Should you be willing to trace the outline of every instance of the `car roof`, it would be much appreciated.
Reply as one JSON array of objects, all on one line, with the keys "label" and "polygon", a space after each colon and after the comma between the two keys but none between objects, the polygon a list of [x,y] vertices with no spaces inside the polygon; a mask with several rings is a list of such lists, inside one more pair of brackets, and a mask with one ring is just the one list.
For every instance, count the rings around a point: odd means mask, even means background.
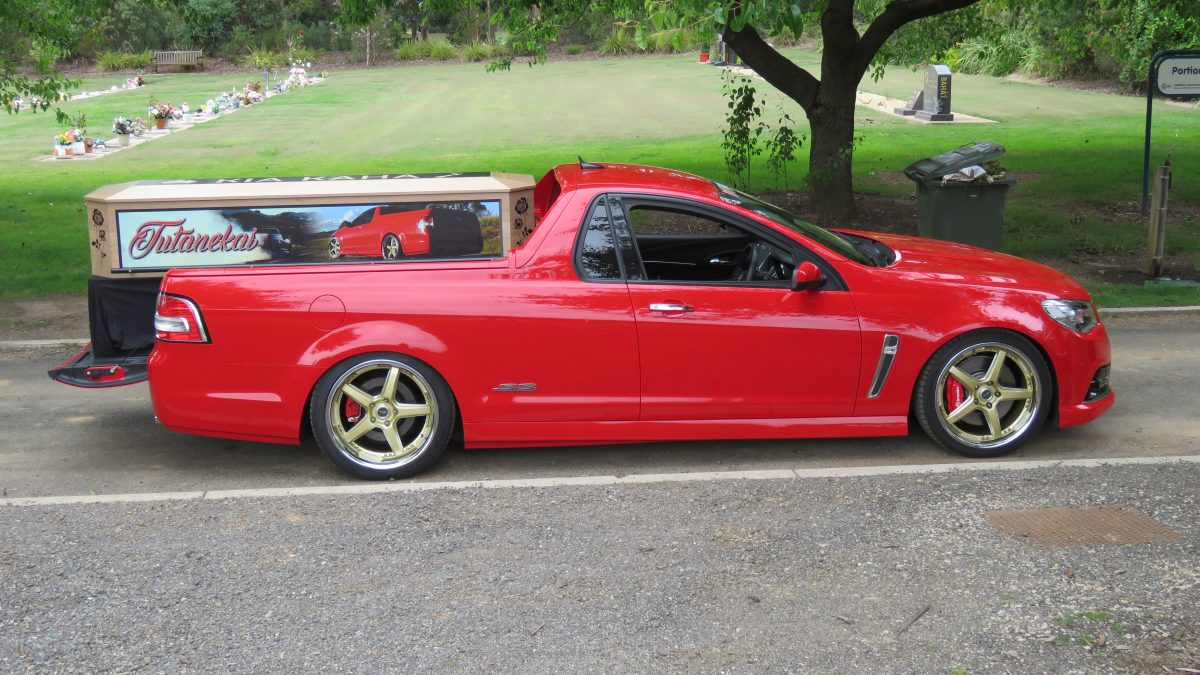
[{"label": "car roof", "polygon": [[712,181],[699,176],[675,170],[645,165],[610,163],[580,163],[563,164],[554,169],[555,176],[564,191],[585,188],[653,189],[712,199],[718,199],[717,189]]}]

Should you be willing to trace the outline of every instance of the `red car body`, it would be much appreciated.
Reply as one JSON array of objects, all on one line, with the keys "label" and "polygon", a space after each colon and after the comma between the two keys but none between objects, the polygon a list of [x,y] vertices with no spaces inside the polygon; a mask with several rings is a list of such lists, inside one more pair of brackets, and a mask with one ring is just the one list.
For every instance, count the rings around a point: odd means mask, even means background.
[{"label": "red car body", "polygon": [[[429,229],[432,224],[429,209],[396,211],[384,205],[370,208],[351,221],[343,222],[332,236],[336,243],[330,242],[330,257],[351,256],[366,256],[391,260],[404,256],[427,255],[430,251]],[[389,236],[394,237],[400,249],[388,248]]]},{"label": "red car body", "polygon": [[[1081,333],[1050,318],[1040,303],[1063,298],[1090,303],[1086,291],[1069,277],[1036,263],[963,245],[894,235],[857,233],[894,250],[897,258],[886,265],[869,265],[730,200],[709,180],[665,169],[623,165],[563,165],[539,181],[535,202],[539,223],[523,245],[501,258],[236,269],[171,270],[161,283],[162,294],[193,300],[207,340],[196,342],[159,341],[149,359],[149,379],[156,416],[165,426],[181,432],[255,441],[298,443],[307,420],[309,400],[322,376],[350,357],[390,352],[421,361],[443,378],[454,396],[465,446],[474,448],[706,439],[906,435],[921,374],[942,347],[976,331],[1000,331],[1035,344],[1051,372],[1050,417],[1060,428],[1087,422],[1111,407],[1114,397],[1106,385],[1111,348],[1102,322]],[[667,201],[738,221],[809,259],[836,282],[818,290],[797,291],[786,283],[672,283],[627,279],[597,281],[582,279],[577,256],[588,211],[603,197]],[[882,384],[878,380],[888,345],[894,358]]]}]

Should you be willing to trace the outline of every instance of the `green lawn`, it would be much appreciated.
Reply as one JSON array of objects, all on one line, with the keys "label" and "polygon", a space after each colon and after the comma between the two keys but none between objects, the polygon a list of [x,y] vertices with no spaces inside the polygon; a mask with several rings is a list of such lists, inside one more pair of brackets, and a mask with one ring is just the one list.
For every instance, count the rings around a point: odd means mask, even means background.
[{"label": "green lawn", "polygon": [[[717,69],[696,65],[691,55],[623,60],[561,62],[489,75],[477,64],[338,71],[326,82],[96,162],[41,162],[59,128],[50,114],[0,117],[0,298],[83,291],[89,266],[82,196],[100,185],[146,178],[502,170],[536,175],[580,155],[592,160],[637,162],[669,166],[720,179],[726,178],[719,144],[724,106]],[[860,191],[909,195],[913,189],[898,173],[911,161],[974,140],[995,140],[1009,148],[1004,160],[1019,182],[1010,198],[1006,250],[1025,255],[1071,257],[1083,253],[1138,250],[1144,237],[1141,223],[1110,224],[1097,218],[1106,208],[1139,200],[1144,100],[961,75],[955,79],[955,108],[1004,123],[996,125],[924,126],[859,109],[861,143],[856,151],[856,181]],[[67,108],[88,114],[91,135],[105,135],[114,115],[143,116],[150,100],[197,103],[261,75],[250,73],[149,75],[147,87],[74,102]],[[1200,110],[1158,104],[1156,116],[1156,158],[1174,151],[1177,171],[1171,203],[1200,207]],[[1095,287],[1104,304],[1200,302],[1200,291]],[[864,82],[866,89],[902,98],[920,85],[921,74],[895,68],[879,83]],[[1200,223],[1172,221],[1168,245],[1175,252],[1200,250]],[[86,87],[104,87],[124,80],[119,74],[88,80]],[[771,189],[770,171],[756,165],[757,189]],[[797,61],[814,62],[814,54],[794,51]],[[771,109],[781,98],[764,86]],[[793,118],[804,120],[795,105],[787,104]],[[803,159],[793,173],[803,175]]]}]

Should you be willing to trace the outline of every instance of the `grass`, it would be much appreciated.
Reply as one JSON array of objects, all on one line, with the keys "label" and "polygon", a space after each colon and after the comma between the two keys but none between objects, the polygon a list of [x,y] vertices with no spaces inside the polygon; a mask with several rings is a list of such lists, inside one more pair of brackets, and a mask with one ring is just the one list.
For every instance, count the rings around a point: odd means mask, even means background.
[{"label": "grass", "polygon": [[[0,299],[43,294],[83,292],[90,265],[82,196],[99,186],[136,179],[494,170],[540,175],[553,166],[577,158],[657,164],[724,180],[719,136],[724,110],[718,70],[696,65],[691,54],[622,60],[553,62],[543,66],[490,75],[478,63],[341,71],[325,82],[97,162],[40,162],[60,128],[49,114],[0,116],[0,158],[8,169],[0,175]],[[913,194],[913,186],[899,173],[909,162],[975,140],[997,140],[1009,149],[1004,161],[1019,182],[1009,199],[1006,249],[1016,254],[1067,258],[1088,252],[1140,250],[1145,234],[1138,222],[1113,224],[1099,217],[1109,205],[1139,200],[1144,100],[1062,89],[977,76],[955,77],[955,110],[1003,121],[998,125],[922,126],[860,108],[855,168],[857,190],[885,194]],[[107,135],[113,116],[143,115],[150,100],[198,103],[259,76],[250,68],[245,73],[148,75],[148,87],[70,103],[67,109],[88,114],[91,135]],[[1170,203],[1200,206],[1200,116],[1195,109],[1160,104],[1155,119],[1155,157],[1174,151],[1177,172]],[[1101,304],[1200,304],[1197,289],[1102,284],[1092,288]],[[867,90],[903,98],[920,85],[921,74],[894,68],[879,83],[864,82]],[[1168,251],[1200,250],[1200,223],[1170,223]],[[753,169],[759,191],[771,189],[771,173],[760,159]],[[83,88],[106,88],[122,79],[119,75],[90,79]],[[811,66],[815,54],[789,49],[791,58]],[[789,101],[784,106],[803,128],[803,114]],[[781,97],[763,85],[771,110]],[[804,156],[793,173],[804,175]]]}]

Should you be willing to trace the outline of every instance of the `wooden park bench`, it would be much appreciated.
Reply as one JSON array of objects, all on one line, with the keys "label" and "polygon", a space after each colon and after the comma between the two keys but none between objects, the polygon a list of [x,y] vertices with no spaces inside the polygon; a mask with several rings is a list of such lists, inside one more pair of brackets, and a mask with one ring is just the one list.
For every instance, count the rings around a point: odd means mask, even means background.
[{"label": "wooden park bench", "polygon": [[196,50],[194,51],[155,51],[153,60],[154,72],[158,72],[159,66],[169,66],[194,67],[203,70],[203,50]]}]

